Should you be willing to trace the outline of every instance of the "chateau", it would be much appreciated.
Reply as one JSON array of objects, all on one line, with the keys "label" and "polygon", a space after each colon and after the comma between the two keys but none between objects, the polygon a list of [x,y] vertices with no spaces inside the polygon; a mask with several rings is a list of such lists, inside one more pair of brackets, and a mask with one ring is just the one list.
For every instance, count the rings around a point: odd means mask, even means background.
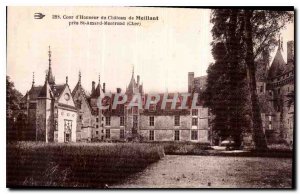
[{"label": "chateau", "polygon": [[[204,107],[201,97],[197,99],[197,108],[192,107],[191,98],[187,98],[187,109],[180,109],[181,102],[185,99],[179,97],[174,103],[171,99],[177,96],[193,93],[201,93],[206,86],[206,76],[195,77],[193,72],[188,72],[188,85],[186,93],[169,93],[166,99],[164,94],[156,94],[160,100],[153,99],[153,94],[145,93],[139,75],[135,76],[133,71],[128,85],[123,92],[121,88],[117,88],[115,93],[107,93],[105,83],[101,83],[100,76],[97,84],[93,80],[90,95],[87,95],[81,83],[81,73],[79,72],[78,81],[72,91],[68,84],[68,76],[64,84],[56,84],[51,65],[51,52],[49,47],[49,65],[44,84],[37,87],[33,79],[32,86],[21,101],[21,111],[27,116],[28,132],[33,140],[51,142],[77,142],[82,141],[86,142],[103,141],[142,141],[146,142],[157,141],[183,141],[207,143],[211,143],[211,133],[209,125],[210,117],[208,108]],[[293,144],[294,118],[294,105],[289,104],[289,95],[294,95],[294,41],[288,41],[287,46],[287,63],[283,56],[283,45],[280,41],[274,59],[270,64],[270,54],[264,52],[256,62],[257,68],[256,76],[257,82],[257,92],[259,99],[263,127],[268,143],[276,143],[285,142],[289,144]],[[113,109],[113,99],[126,94],[127,98],[123,104],[119,104]],[[141,96],[142,101],[141,105],[129,106],[130,101],[137,95]],[[104,94],[109,94],[102,100],[108,109],[99,109],[99,98]],[[161,106],[166,100],[165,109]],[[146,105],[147,99],[150,99],[150,104]],[[245,142],[252,139],[243,138]]]},{"label": "chateau", "polygon": [[[87,142],[96,141],[143,141],[147,142],[154,141],[184,141],[210,143],[210,129],[208,125],[209,116],[208,109],[203,107],[203,102],[197,99],[196,108],[191,107],[192,102],[191,98],[187,98],[187,109],[180,109],[182,97],[173,98],[181,94],[175,93],[163,94],[154,94],[160,97],[159,100],[152,99],[154,95],[144,93],[143,85],[141,84],[139,74],[135,79],[134,70],[127,88],[123,93],[121,88],[117,88],[115,93],[110,93],[103,101],[109,109],[103,109],[99,108],[99,99],[103,94],[107,94],[105,84],[100,82],[100,76],[97,84],[93,81],[90,95],[87,95],[81,83],[81,74],[79,71],[78,82],[72,91],[68,84],[68,76],[64,84],[56,84],[55,79],[51,67],[51,52],[49,46],[49,65],[48,72],[45,78],[45,83],[41,86],[35,86],[34,79],[30,89],[26,94],[21,101],[21,109],[27,116],[29,128],[30,132],[36,141],[55,142],[76,142],[83,141]],[[113,109],[113,100],[116,95],[120,96],[124,93],[127,97],[125,104],[119,104]],[[140,95],[142,100],[142,106],[129,106],[129,102],[137,95]],[[148,97],[150,101],[149,107],[145,108]],[[189,83],[189,90],[196,90]],[[166,108],[161,108],[163,103]],[[170,99],[176,99],[175,102]],[[175,109],[171,108],[175,105]]]}]

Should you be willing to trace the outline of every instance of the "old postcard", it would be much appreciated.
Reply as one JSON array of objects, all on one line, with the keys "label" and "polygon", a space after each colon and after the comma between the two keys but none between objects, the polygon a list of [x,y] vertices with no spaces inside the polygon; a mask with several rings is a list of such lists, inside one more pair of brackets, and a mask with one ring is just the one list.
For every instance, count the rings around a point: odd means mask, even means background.
[{"label": "old postcard", "polygon": [[294,7],[262,8],[222,8],[138,7],[19,7],[8,6],[7,11],[7,25],[6,124],[7,151],[6,170],[6,184],[8,188],[47,188],[51,187],[66,188],[219,188],[294,188],[294,138],[295,121],[294,116],[295,94],[294,25]]}]

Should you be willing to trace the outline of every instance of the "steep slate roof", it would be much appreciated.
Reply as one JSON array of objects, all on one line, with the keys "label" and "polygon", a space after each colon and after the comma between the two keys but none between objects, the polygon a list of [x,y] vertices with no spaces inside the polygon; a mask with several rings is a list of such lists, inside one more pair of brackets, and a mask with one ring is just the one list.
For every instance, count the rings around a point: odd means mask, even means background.
[{"label": "steep slate roof", "polygon": [[[167,102],[164,110],[161,106],[162,104],[164,95],[165,94],[162,93],[158,94],[160,97],[159,101],[155,104],[155,110],[153,110],[145,109],[145,107],[148,97],[153,96],[148,94],[141,96],[142,98],[142,105],[143,109],[141,113],[141,114],[148,115],[189,115],[190,113],[190,109],[192,105],[192,97],[188,97],[187,100],[186,105],[187,109],[180,109],[183,98],[179,92],[178,94],[178,98],[176,104],[175,109],[172,109],[172,102]],[[103,114],[107,116],[108,115],[120,116],[124,115],[124,109],[123,105],[117,105],[116,109],[112,109],[113,101],[115,97],[116,94],[112,94],[112,96],[110,97],[106,97],[102,100],[103,106],[109,105],[109,109],[103,110]],[[176,93],[169,93],[168,95],[168,99],[173,99]],[[132,96],[127,96],[129,97],[127,100],[126,105],[128,105],[132,99]],[[199,101],[201,102],[196,103],[197,106],[203,105],[203,101]],[[119,101],[121,101],[123,96],[119,96]]]},{"label": "steep slate roof", "polygon": [[268,78],[272,78],[280,75],[284,72],[286,63],[285,62],[282,55],[282,52],[281,52],[279,47],[278,46],[277,52],[275,56],[271,65],[270,70],[269,68]]},{"label": "steep slate roof", "polygon": [[[59,97],[60,95],[63,91],[66,86],[66,84],[62,84],[60,85],[51,85],[53,86],[49,88],[53,93],[54,97]],[[41,90],[40,91],[39,95],[37,96],[40,97],[46,97],[47,95],[47,84],[49,83],[45,83]]]},{"label": "steep slate roof", "polygon": [[40,92],[43,87],[44,86],[33,86],[26,94],[21,100],[22,101],[26,101],[29,94],[29,99],[32,100],[36,100],[39,95]]},{"label": "steep slate roof", "polygon": [[62,84],[60,85],[53,85],[52,88],[53,93],[55,97],[59,97],[64,90],[67,85],[66,84]]},{"label": "steep slate roof", "polygon": [[[124,104],[118,104],[115,109],[112,109],[113,102],[116,95],[115,93],[112,93],[111,97],[106,96],[106,97],[102,99],[102,105],[105,106],[109,106],[109,108],[104,110],[103,109],[103,114],[106,116],[124,116]],[[121,96],[119,96],[118,100],[120,101],[124,98]]]},{"label": "steep slate roof", "polygon": [[46,97],[47,95],[47,83],[45,83],[43,87],[41,89],[39,93],[38,97]]},{"label": "steep slate roof", "polygon": [[98,98],[100,96],[102,88],[101,87],[101,86],[99,82],[96,88],[92,93],[90,97],[93,98]]},{"label": "steep slate roof", "polygon": [[[180,109],[183,98],[181,94],[184,94],[182,93],[178,93],[178,98],[175,107],[175,109],[172,109],[172,102],[166,102],[166,104],[165,109],[162,109],[162,104],[164,96],[165,95],[161,93],[159,94],[160,98],[157,104],[156,105],[156,109],[154,110],[144,109],[144,110],[143,114],[156,115],[186,115],[190,114],[190,110],[192,105],[192,100],[193,100],[192,96],[188,96],[185,106],[188,108],[184,109]],[[173,99],[176,93],[169,93],[168,95],[168,99]],[[197,102],[196,105],[198,106],[203,105],[203,102]],[[145,104],[148,98],[148,95],[146,93],[145,98]],[[145,105],[144,103],[144,107],[145,109]]]}]

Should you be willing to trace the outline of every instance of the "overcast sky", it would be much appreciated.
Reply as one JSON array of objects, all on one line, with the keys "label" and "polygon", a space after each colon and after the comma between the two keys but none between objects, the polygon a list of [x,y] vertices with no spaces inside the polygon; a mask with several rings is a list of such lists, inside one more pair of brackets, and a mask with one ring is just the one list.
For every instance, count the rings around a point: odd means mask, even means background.
[{"label": "overcast sky", "polygon": [[[35,72],[35,85],[43,85],[45,78],[45,73],[48,68],[48,46],[51,45],[52,55],[52,68],[57,84],[64,83],[67,75],[72,90],[78,81],[78,72],[81,71],[82,77],[82,84],[87,91],[91,91],[91,81],[98,81],[98,75],[101,75],[101,83],[106,82],[107,90],[115,91],[118,86],[124,91],[130,80],[133,66],[134,66],[135,75],[140,74],[145,92],[165,92],[168,88],[168,92],[187,92],[187,78],[188,72],[195,72],[195,76],[205,75],[209,63],[213,62],[210,43],[212,39],[210,31],[212,26],[210,22],[210,9],[138,8],[82,7],[76,8],[66,7],[8,7],[8,34],[7,73],[15,84],[16,88],[24,94],[31,87],[32,77],[32,72]],[[51,20],[51,14],[67,15],[106,16],[159,16],[159,21],[143,21],[141,26],[69,26],[69,20]],[[286,49],[286,41],[293,40],[293,23],[282,33],[284,38],[284,49]],[[40,20],[34,20],[33,15],[37,12],[41,12],[47,16]]]}]

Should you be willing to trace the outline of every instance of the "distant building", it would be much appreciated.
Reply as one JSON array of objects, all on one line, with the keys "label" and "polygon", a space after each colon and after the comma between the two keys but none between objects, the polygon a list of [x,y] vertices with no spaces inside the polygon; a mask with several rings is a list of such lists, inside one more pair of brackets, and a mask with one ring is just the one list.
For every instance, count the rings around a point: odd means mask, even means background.
[{"label": "distant building", "polygon": [[294,41],[289,41],[287,44],[287,61],[286,63],[283,57],[283,45],[279,40],[279,45],[276,54],[270,66],[269,63],[269,54],[265,52],[262,56],[257,62],[257,71],[256,75],[257,81],[257,94],[258,94],[261,107],[263,126],[267,139],[268,143],[284,142],[291,143],[293,142],[294,120],[294,106],[288,106],[288,94],[294,92],[294,69],[295,71],[294,62]]}]

